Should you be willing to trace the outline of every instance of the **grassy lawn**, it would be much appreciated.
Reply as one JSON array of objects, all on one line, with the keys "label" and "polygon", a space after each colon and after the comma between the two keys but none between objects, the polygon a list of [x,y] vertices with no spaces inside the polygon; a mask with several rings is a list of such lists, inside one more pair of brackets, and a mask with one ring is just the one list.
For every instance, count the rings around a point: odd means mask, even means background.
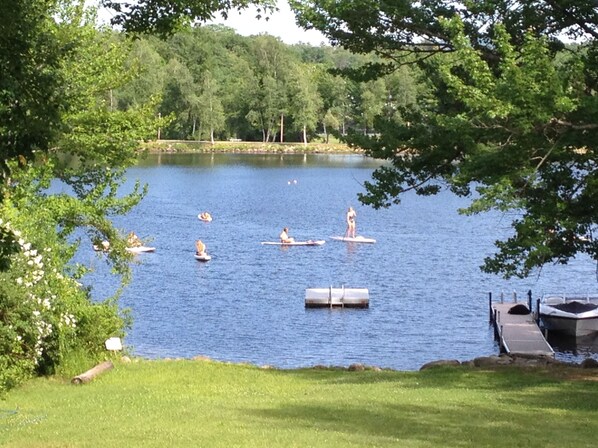
[{"label": "grassy lawn", "polygon": [[487,371],[465,367],[437,368],[419,372],[373,371],[352,372],[340,369],[278,370],[206,361],[145,361],[122,364],[85,385],[73,386],[67,379],[53,378],[32,380],[0,401],[0,447],[168,447],[172,446],[223,447],[485,447],[594,447],[598,442],[598,372],[578,369],[528,370],[509,368]]}]

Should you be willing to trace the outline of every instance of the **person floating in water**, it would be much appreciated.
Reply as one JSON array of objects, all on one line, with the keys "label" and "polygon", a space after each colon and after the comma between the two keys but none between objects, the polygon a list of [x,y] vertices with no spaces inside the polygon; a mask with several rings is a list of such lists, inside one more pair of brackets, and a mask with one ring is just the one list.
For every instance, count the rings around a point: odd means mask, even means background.
[{"label": "person floating in water", "polygon": [[212,217],[210,213],[208,212],[202,212],[199,216],[199,218],[200,220],[209,222],[212,221]]},{"label": "person floating in water", "polygon": [[286,244],[295,242],[295,239],[291,237],[289,237],[288,233],[288,229],[286,226],[281,233],[280,235],[280,239],[281,243],[286,243]]},{"label": "person floating in water", "polygon": [[355,238],[356,236],[356,214],[355,210],[351,207],[349,207],[349,208],[346,215],[347,229],[345,235],[346,237]]}]

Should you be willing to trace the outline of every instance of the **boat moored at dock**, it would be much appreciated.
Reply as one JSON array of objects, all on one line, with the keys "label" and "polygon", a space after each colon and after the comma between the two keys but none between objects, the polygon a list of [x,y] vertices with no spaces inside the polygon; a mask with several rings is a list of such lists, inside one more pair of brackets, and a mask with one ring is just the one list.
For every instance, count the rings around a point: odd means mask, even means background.
[{"label": "boat moored at dock", "polygon": [[540,299],[538,307],[538,314],[541,324],[545,330],[559,332],[571,336],[578,337],[587,336],[598,332],[598,295],[583,295],[547,294]]}]

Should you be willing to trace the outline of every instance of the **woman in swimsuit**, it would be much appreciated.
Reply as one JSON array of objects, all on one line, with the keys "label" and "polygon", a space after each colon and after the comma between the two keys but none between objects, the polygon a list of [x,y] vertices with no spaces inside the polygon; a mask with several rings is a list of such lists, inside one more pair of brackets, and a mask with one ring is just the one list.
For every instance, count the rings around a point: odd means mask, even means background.
[{"label": "woman in swimsuit", "polygon": [[349,207],[346,217],[347,224],[347,228],[345,236],[348,237],[355,238],[356,228],[356,213],[352,207]]}]

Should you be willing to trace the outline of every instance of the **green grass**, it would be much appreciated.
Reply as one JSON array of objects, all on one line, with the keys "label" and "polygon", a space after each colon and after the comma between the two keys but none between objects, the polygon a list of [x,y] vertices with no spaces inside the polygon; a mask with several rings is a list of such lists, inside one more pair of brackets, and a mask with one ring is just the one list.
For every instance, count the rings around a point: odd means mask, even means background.
[{"label": "green grass", "polygon": [[598,373],[583,370],[560,371],[521,370],[513,368],[483,371],[465,367],[432,369],[420,372],[375,371],[350,372],[342,369],[278,370],[206,361],[145,361],[118,365],[89,384],[76,386],[58,378],[36,379],[9,393],[0,404],[0,445],[11,447],[228,447],[486,447],[593,447],[598,442]]}]

